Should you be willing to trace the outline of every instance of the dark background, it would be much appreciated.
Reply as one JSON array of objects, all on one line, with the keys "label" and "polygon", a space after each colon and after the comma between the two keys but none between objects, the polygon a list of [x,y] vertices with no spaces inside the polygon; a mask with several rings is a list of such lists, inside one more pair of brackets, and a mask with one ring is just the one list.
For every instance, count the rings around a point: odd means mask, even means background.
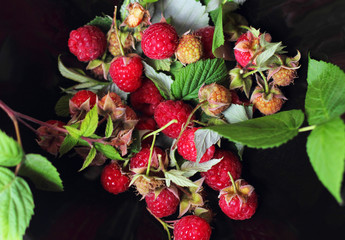
[{"label": "dark background", "polygon": [[[212,240],[236,239],[345,239],[345,207],[341,207],[321,184],[310,165],[305,148],[307,133],[304,133],[279,148],[264,150],[246,149],[243,164],[243,177],[255,186],[259,197],[258,211],[250,221],[232,221],[219,211],[216,193],[207,188],[209,203],[217,215],[212,223],[213,231]],[[83,25],[95,16],[103,13],[111,15],[117,1],[103,0],[84,1],[78,0],[11,0],[2,5],[0,12],[0,99],[17,111],[42,120],[56,119],[54,105],[61,95],[59,85],[65,81],[57,71],[57,54],[68,52],[67,45],[68,34],[71,30]],[[106,193],[100,186],[97,174],[100,169],[91,169],[81,173],[77,172],[82,163],[82,159],[72,154],[60,159],[55,158],[42,151],[35,142],[35,135],[25,127],[21,126],[24,148],[27,153],[39,153],[49,157],[61,174],[65,189],[64,193],[54,193],[39,191],[32,187],[35,204],[35,212],[24,239],[42,240],[47,239],[103,239],[144,240],[166,239],[162,227],[146,212],[145,205],[132,191],[116,196]],[[302,52],[301,69],[294,85],[284,88],[284,93],[289,100],[284,106],[283,110],[294,109],[303,109],[306,89],[307,57],[309,52],[313,58],[334,63],[345,71],[345,1],[341,0],[295,0],[285,1],[263,0],[247,0],[240,11],[247,19],[250,25],[270,33],[275,41],[282,41],[291,56],[295,54],[295,48]],[[0,111],[0,128],[10,135],[15,136],[12,124],[4,112]]]}]

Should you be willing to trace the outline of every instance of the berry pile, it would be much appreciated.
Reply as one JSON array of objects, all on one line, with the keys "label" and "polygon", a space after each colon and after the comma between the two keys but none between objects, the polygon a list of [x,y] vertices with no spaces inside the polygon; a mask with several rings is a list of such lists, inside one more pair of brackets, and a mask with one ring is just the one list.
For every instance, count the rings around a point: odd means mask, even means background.
[{"label": "berry pile", "polygon": [[[242,178],[241,148],[229,139],[207,128],[233,122],[239,108],[248,113],[244,121],[253,117],[253,110],[258,115],[269,115],[279,112],[286,100],[280,88],[291,84],[296,77],[300,56],[287,57],[281,43],[274,43],[270,34],[261,32],[253,27],[232,26],[233,31],[223,33],[226,43],[232,45],[231,53],[237,60],[225,65],[225,54],[219,54],[224,48],[213,49],[217,30],[214,26],[205,26],[183,33],[163,18],[158,22],[152,22],[148,8],[137,3],[130,3],[127,7],[122,24],[118,26],[117,7],[112,17],[99,18],[71,32],[68,44],[70,51],[81,62],[87,62],[86,71],[70,69],[61,64],[64,68],[63,75],[80,83],[65,90],[70,104],[58,103],[57,109],[65,108],[70,120],[66,123],[51,121],[38,129],[39,143],[42,147],[53,154],[63,154],[74,148],[84,160],[82,169],[94,165],[104,165],[100,181],[105,190],[113,194],[119,194],[132,188],[145,201],[148,211],[161,222],[170,236],[169,228],[173,228],[174,240],[192,239],[207,240],[211,238],[212,212],[205,197],[205,190],[219,194],[219,210],[233,220],[249,219],[255,214],[258,204],[258,196],[253,187]],[[52,130],[47,129],[50,123]]]}]

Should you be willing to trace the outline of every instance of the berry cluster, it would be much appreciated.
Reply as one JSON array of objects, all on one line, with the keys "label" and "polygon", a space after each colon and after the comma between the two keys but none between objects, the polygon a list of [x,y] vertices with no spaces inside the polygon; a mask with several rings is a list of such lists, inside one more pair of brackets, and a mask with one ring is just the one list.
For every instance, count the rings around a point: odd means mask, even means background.
[{"label": "berry cluster", "polygon": [[[127,7],[127,16],[121,25],[117,27],[116,8],[111,26],[104,32],[96,26],[89,24],[72,31],[68,43],[71,52],[82,62],[88,62],[86,69],[99,78],[101,82],[83,76],[79,78],[81,84],[66,93],[70,94],[68,110],[71,119],[66,124],[58,122],[49,122],[38,129],[39,144],[48,151],[54,154],[74,148],[85,160],[82,170],[89,165],[105,165],[100,177],[103,188],[113,194],[119,194],[131,188],[145,201],[148,211],[163,224],[165,229],[174,228],[173,235],[175,240],[192,239],[208,240],[211,236],[210,222],[213,216],[205,198],[205,190],[219,191],[219,208],[232,220],[242,220],[251,218],[255,212],[258,204],[257,195],[253,187],[242,179],[242,166],[238,153],[231,149],[234,145],[230,140],[219,137],[203,142],[203,127],[221,124],[230,124],[225,115],[232,105],[245,106],[252,105],[266,116],[280,110],[285,99],[279,87],[289,85],[297,75],[299,54],[293,58],[285,57],[281,43],[272,43],[270,35],[253,28],[235,28],[236,32],[224,33],[230,41],[235,41],[233,52],[237,66],[229,71],[228,82],[204,82],[196,87],[195,96],[192,100],[171,97],[167,94],[166,82],[161,82],[146,72],[146,66],[152,67],[152,61],[156,63],[179,63],[182,69],[189,65],[217,60],[212,48],[215,27],[209,26],[185,33],[180,37],[174,26],[166,22],[164,18],[158,23],[150,23],[150,12],[138,3],[130,3]],[[138,52],[134,46],[141,45],[142,53]],[[257,86],[253,86],[252,76],[256,78]],[[173,77],[175,73],[166,73],[168,77]],[[48,129],[49,123],[53,130]],[[106,136],[100,136],[104,131]],[[205,73],[211,69],[204,69]]]}]

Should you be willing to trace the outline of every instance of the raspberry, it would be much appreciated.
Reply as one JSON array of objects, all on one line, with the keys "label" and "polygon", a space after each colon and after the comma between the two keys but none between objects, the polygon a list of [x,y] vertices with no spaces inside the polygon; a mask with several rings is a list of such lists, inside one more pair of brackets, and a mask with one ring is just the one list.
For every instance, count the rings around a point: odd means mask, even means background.
[{"label": "raspberry", "polygon": [[142,36],[141,47],[143,51],[146,56],[152,59],[165,59],[173,56],[177,47],[179,38],[177,33],[174,27],[167,23],[162,22],[156,23],[151,25],[144,31]]},{"label": "raspberry", "polygon": [[212,26],[207,26],[196,31],[194,35],[201,36],[201,41],[203,49],[203,58],[206,59],[211,59],[215,58],[215,57],[212,52],[212,47],[214,31],[215,28]]},{"label": "raspberry", "polygon": [[[197,151],[195,145],[194,139],[195,133],[200,128],[194,127],[193,128],[185,130],[181,136],[178,142],[177,147],[178,153],[185,159],[191,161],[196,162],[197,158]],[[213,144],[211,147],[207,149],[205,153],[200,160],[200,163],[208,161],[213,157],[215,151],[215,147]]]},{"label": "raspberry", "polygon": [[104,189],[109,192],[114,194],[118,194],[127,191],[129,187],[130,180],[128,176],[126,174],[122,173],[121,168],[116,162],[112,162],[104,167],[104,168],[101,175],[101,183]]},{"label": "raspberry", "polygon": [[87,90],[82,90],[75,93],[75,94],[70,100],[75,106],[79,108],[88,101],[89,101],[90,108],[91,108],[95,105],[97,100],[97,96],[94,92]]},{"label": "raspberry", "polygon": [[185,34],[187,35],[183,35],[179,42],[176,52],[176,55],[179,61],[184,64],[188,64],[193,63],[197,61],[202,57],[203,51],[202,44],[200,39],[201,38],[192,34]]},{"label": "raspberry", "polygon": [[160,191],[158,195],[156,196],[155,192],[152,192],[147,195],[146,194],[145,200],[148,208],[151,212],[154,215],[159,218],[165,217],[171,215],[176,212],[177,208],[179,204],[179,200],[172,191],[171,192],[168,188],[164,188],[164,189]]},{"label": "raspberry", "polygon": [[246,49],[244,50],[236,48],[236,45],[238,48],[239,44],[246,43],[247,43],[247,48],[253,48],[252,44],[253,45],[258,44],[258,42],[253,43],[252,41],[251,43],[252,35],[248,30],[248,32],[241,35],[238,39],[235,45],[234,52],[236,61],[243,67],[245,67],[252,59],[253,53],[252,49]]},{"label": "raspberry", "polygon": [[256,211],[257,205],[257,196],[255,192],[253,187],[243,180],[238,178],[235,183],[235,189],[232,185],[225,189],[221,190],[219,198],[219,205],[222,211],[230,218],[236,220],[243,220],[251,218]]},{"label": "raspberry", "polygon": [[284,102],[285,102],[284,99],[286,99],[278,88],[274,88],[270,89],[268,93],[262,92],[263,90],[258,85],[254,91],[251,100],[256,108],[263,114],[265,115],[269,115],[273,114],[277,112],[281,109]]},{"label": "raspberry", "polygon": [[154,112],[154,111],[157,106],[163,99],[159,91],[155,85],[150,79],[146,78],[145,78],[142,83],[141,87],[139,88],[134,92],[130,94],[130,100],[132,107],[136,110],[140,111],[146,115],[149,116],[153,116]]},{"label": "raspberry", "polygon": [[201,172],[201,176],[205,178],[205,183],[213,189],[218,191],[224,188],[229,185],[230,179],[228,172],[230,172],[235,181],[240,178],[242,170],[242,165],[238,158],[232,152],[225,150],[217,149],[213,157],[214,159],[218,159],[223,158],[221,161],[206,172]]},{"label": "raspberry", "polygon": [[[143,147],[141,150],[130,159],[130,169],[132,170],[141,168],[145,168],[146,169],[148,165],[150,152],[150,147]],[[159,166],[159,154],[161,158],[163,161],[165,158],[165,153],[162,149],[158,147],[154,147],[154,148],[151,161],[151,167],[158,168]]]},{"label": "raspberry", "polygon": [[291,84],[297,76],[297,71],[294,69],[290,69],[281,67],[276,73],[272,75],[272,76],[274,83],[275,84],[279,86],[287,86]]},{"label": "raspberry", "polygon": [[209,240],[211,236],[211,228],[209,224],[202,218],[194,215],[190,215],[188,216],[182,217],[174,226],[174,230],[173,232],[174,236],[174,240]]},{"label": "raspberry", "polygon": [[155,120],[152,118],[143,116],[141,117],[140,117],[139,121],[136,126],[136,129],[139,130],[152,130],[152,131],[157,129]]},{"label": "raspberry", "polygon": [[221,85],[214,83],[213,84],[207,85],[204,86],[199,89],[199,102],[202,102],[206,100],[206,101],[201,107],[202,109],[207,115],[212,116],[217,116],[219,115],[228,108],[231,104],[232,99],[231,97],[231,93],[228,89]]},{"label": "raspberry", "polygon": [[[174,138],[178,137],[182,127],[187,121],[188,117],[192,112],[192,107],[182,101],[167,100],[160,103],[156,108],[154,114],[154,118],[159,128],[163,127],[165,125],[172,120],[175,119],[179,122],[173,124],[161,131],[169,137]],[[191,122],[189,126],[193,125]],[[192,120],[195,118],[193,115]]]},{"label": "raspberry", "polygon": [[[38,138],[37,143],[39,144],[42,149],[50,153],[50,154],[57,155],[59,151],[61,145],[66,135],[62,133],[57,130],[54,129],[46,126],[42,126],[37,129]],[[45,122],[47,123],[57,127],[63,128],[64,125],[66,125],[65,123],[57,120],[50,120]]]},{"label": "raspberry", "polygon": [[133,92],[138,89],[141,85],[141,78],[143,69],[143,65],[139,56],[128,57],[122,56],[113,61],[110,66],[109,73],[114,83],[122,90],[126,92]]},{"label": "raspberry", "polygon": [[77,56],[78,60],[83,62],[90,61],[94,60],[103,55],[106,49],[107,43],[106,37],[104,33],[98,28],[94,26],[88,25],[84,26],[70,32],[70,36],[68,42],[68,46],[71,53]]}]

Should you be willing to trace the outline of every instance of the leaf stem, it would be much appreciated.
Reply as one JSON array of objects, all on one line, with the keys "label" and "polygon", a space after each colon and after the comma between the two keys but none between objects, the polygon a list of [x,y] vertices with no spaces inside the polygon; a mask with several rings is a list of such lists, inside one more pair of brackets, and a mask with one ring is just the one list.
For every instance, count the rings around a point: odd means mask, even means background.
[{"label": "leaf stem", "polygon": [[143,140],[149,137],[150,136],[155,135],[160,132],[164,130],[166,128],[170,126],[171,124],[179,122],[175,119],[174,119],[172,120],[162,127],[144,136],[142,139]]},{"label": "leaf stem", "polygon": [[245,78],[257,72],[259,70],[251,70],[253,71],[248,72],[243,75],[243,78]]},{"label": "leaf stem", "polygon": [[153,150],[154,152],[154,146],[156,138],[156,134],[154,135],[153,136],[153,140],[150,148],[150,152],[149,156],[148,165],[146,171],[146,176],[149,176],[150,168],[152,160]]},{"label": "leaf stem", "polygon": [[262,72],[263,71],[258,71],[260,74],[264,82],[264,86],[265,90],[264,88],[266,94],[268,94],[269,90],[269,88],[267,80],[265,76]]},{"label": "leaf stem", "polygon": [[316,125],[312,125],[310,126],[304,127],[299,129],[298,132],[303,132],[310,131],[314,129],[315,129]]}]

